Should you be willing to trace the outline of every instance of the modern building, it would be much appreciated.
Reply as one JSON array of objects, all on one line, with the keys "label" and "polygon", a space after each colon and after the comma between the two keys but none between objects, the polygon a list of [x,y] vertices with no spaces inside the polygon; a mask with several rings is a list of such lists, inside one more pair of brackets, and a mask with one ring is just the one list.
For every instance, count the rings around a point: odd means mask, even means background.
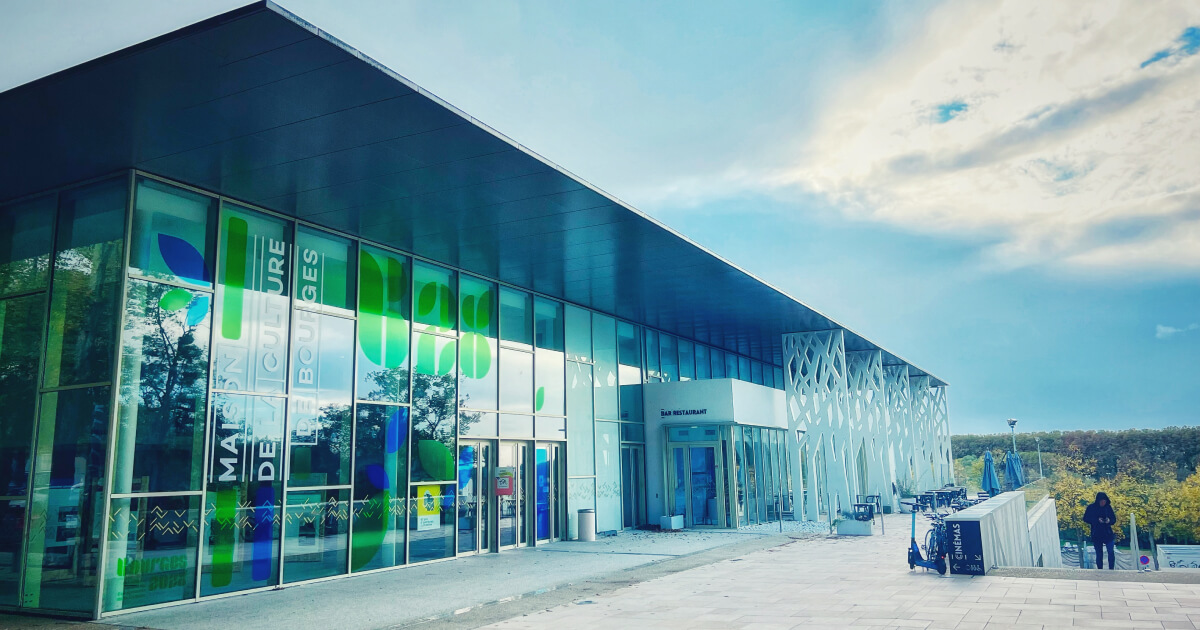
[{"label": "modern building", "polygon": [[900,495],[952,480],[944,382],[499,134],[317,28],[271,3],[256,3],[2,93],[0,98],[0,385],[0,608],[93,617],[312,580],[548,543],[577,536],[579,509],[594,509],[599,532],[659,524],[662,516],[683,515],[686,527],[747,527],[781,519],[824,519],[871,493],[892,505]]}]

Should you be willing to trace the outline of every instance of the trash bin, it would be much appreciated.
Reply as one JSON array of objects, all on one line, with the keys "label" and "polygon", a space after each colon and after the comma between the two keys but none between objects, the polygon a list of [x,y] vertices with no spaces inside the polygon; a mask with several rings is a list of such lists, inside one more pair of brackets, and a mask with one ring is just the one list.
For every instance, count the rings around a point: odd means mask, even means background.
[{"label": "trash bin", "polygon": [[596,517],[594,509],[580,509],[578,512],[578,541],[595,541],[596,537]]}]

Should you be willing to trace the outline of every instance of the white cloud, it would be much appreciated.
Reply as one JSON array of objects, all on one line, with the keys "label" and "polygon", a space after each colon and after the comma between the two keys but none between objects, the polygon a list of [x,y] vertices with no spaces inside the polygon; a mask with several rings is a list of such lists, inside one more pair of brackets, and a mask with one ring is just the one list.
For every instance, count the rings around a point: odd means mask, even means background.
[{"label": "white cloud", "polygon": [[1170,338],[1178,334],[1193,331],[1200,329],[1200,323],[1193,323],[1185,327],[1179,328],[1157,324],[1155,336],[1158,339],[1162,340]]},{"label": "white cloud", "polygon": [[819,194],[853,216],[931,232],[985,237],[993,242],[986,257],[1003,268],[1046,263],[1086,269],[1200,271],[1200,54],[1182,38],[1186,28],[1200,24],[1200,3],[998,0],[994,2],[949,3],[929,16],[923,37],[903,43],[884,62],[849,80],[826,103],[815,134],[791,164],[752,171],[731,171],[719,182],[711,178],[700,190],[687,185],[675,187],[703,195],[705,190],[765,190],[778,195]]}]

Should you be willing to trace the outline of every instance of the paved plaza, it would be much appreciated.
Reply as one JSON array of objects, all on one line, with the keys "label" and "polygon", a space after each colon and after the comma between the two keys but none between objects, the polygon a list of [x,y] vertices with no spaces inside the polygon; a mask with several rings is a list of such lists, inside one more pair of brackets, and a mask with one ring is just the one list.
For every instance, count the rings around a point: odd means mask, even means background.
[{"label": "paved plaza", "polygon": [[867,538],[823,538],[798,541],[637,584],[621,590],[501,622],[491,627],[507,629],[588,628],[592,630],[646,628],[951,628],[959,630],[990,628],[1200,628],[1200,585],[1153,582],[1125,582],[1092,579],[1057,579],[1018,577],[942,577],[933,572],[909,571],[903,559],[909,531],[907,517],[889,516],[887,535]]},{"label": "paved plaza", "polygon": [[[1168,583],[1163,580],[1200,582],[1200,575],[1062,570],[1004,570],[985,577],[942,577],[933,572],[909,571],[904,561],[909,518],[889,515],[886,535],[858,538],[815,535],[816,524],[790,524],[783,532],[631,532],[590,543],[565,543],[250,594],[108,618],[103,623],[120,626],[186,630],[227,630],[234,619],[242,627],[369,629],[402,627],[534,629],[733,628],[1067,628],[1200,628],[1200,584]],[[0,615],[0,628],[102,628],[100,624],[69,623],[41,618]]]}]

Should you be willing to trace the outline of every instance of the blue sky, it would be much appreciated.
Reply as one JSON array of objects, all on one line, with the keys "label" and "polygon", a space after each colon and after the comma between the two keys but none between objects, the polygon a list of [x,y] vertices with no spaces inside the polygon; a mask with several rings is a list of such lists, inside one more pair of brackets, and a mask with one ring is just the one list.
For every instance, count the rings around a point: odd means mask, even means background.
[{"label": "blue sky", "polygon": [[[1192,2],[1039,2],[1032,0],[945,3],[783,2],[502,2],[434,3],[284,0],[281,4],[527,146],[947,380],[955,433],[1004,431],[1004,418],[1020,417],[1022,429],[1126,428],[1200,424],[1200,53],[1200,4]],[[142,1],[28,3],[0,0],[0,90],[224,11],[240,2],[165,3]]]}]

